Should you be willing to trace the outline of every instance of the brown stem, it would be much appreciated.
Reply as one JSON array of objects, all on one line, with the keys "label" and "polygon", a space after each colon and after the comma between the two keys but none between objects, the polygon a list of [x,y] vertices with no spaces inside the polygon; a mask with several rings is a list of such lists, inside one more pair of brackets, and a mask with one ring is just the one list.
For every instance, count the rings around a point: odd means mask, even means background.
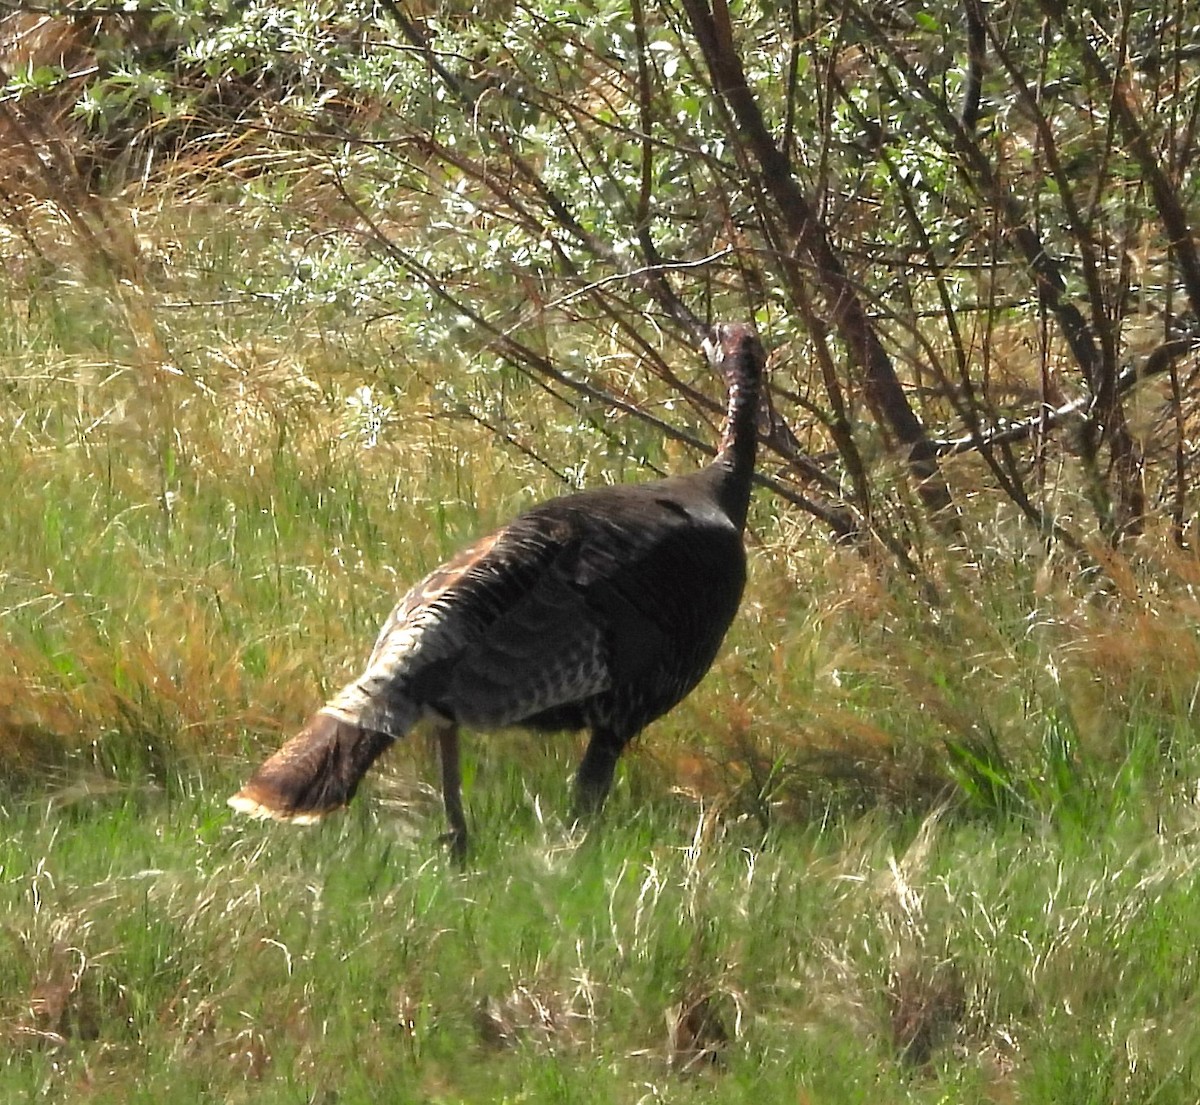
[{"label": "brown stem", "polygon": [[933,449],[855,288],[831,242],[827,227],[808,201],[791,172],[788,159],[772,139],[733,43],[728,10],[724,1],[681,0],[716,90],[729,106],[761,172],[764,187],[771,196],[792,236],[807,256],[830,303],[833,323],[863,369],[867,402],[878,417],[907,449],[908,463],[924,505],[936,515],[953,506],[949,490],[941,476]]}]

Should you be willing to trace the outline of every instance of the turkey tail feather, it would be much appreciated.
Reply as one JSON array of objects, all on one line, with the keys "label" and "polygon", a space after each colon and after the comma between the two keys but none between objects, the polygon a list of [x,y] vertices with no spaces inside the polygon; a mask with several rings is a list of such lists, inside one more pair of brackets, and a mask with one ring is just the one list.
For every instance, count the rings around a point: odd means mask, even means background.
[{"label": "turkey tail feather", "polygon": [[324,815],[344,806],[351,800],[362,777],[394,738],[343,720],[329,713],[318,712],[303,730],[284,744],[227,803],[236,810],[252,816],[304,824],[317,821]]}]

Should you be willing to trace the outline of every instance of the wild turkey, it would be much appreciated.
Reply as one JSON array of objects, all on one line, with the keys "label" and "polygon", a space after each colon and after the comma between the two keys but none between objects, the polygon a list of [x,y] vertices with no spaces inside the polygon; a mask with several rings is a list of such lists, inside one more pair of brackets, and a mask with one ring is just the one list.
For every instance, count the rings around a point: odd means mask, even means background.
[{"label": "wild turkey", "polygon": [[645,483],[594,489],[548,501],[466,548],[411,589],[386,620],[364,674],[341,691],[267,761],[229,803],[234,809],[256,816],[308,823],[349,802],[364,774],[388,745],[426,717],[432,720],[439,736],[448,837],[459,859],[465,854],[468,833],[460,796],[458,730],[521,726],[538,730],[591,730],[591,738],[575,779],[580,813],[602,806],[621,750],[644,726],[676,705],[706,673],[740,604],[747,569],[742,540],[756,452],[756,423],[764,353],[751,325],[722,324],[714,327],[703,348],[727,383],[727,418],[716,458],[699,472]]}]

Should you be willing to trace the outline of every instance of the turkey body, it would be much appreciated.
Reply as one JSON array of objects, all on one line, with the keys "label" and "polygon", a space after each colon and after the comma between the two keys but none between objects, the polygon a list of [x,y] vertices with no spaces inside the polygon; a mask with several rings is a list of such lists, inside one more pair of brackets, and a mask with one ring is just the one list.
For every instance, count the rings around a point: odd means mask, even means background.
[{"label": "turkey body", "polygon": [[576,780],[581,813],[603,804],[620,751],[643,727],[678,703],[708,671],[739,605],[747,576],[742,536],[754,463],[755,426],[763,353],[752,327],[739,325],[716,326],[705,350],[727,380],[727,423],[716,460],[698,472],[645,483],[593,489],[545,502],[466,548],[411,589],[386,619],[364,673],[340,692],[264,765],[229,803],[244,813],[307,822],[347,803],[372,762],[393,741],[424,719],[436,725],[442,752],[443,792],[455,852],[465,854],[467,830],[461,804],[457,744],[459,727],[484,730],[516,725],[538,730],[590,730],[591,738]]},{"label": "turkey body", "polygon": [[747,572],[740,530],[708,500],[702,479],[592,490],[543,504],[467,549],[415,587],[396,608],[382,632],[364,676],[330,704],[385,732],[410,727],[414,704],[434,715],[478,730],[519,724],[534,729],[602,729],[629,736],[679,702],[707,670],[738,607]]}]

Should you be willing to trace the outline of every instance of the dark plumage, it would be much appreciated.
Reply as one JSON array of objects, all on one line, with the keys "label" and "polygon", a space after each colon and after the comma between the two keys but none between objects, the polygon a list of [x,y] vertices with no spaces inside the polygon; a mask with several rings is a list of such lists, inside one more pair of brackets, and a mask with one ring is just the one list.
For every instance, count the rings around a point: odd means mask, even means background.
[{"label": "dark plumage", "polygon": [[646,483],[590,490],[545,502],[462,551],[411,589],[386,620],[364,674],[344,689],[262,766],[229,805],[256,816],[308,823],[350,801],[360,780],[382,751],[424,718],[433,719],[441,746],[444,800],[456,854],[464,854],[468,835],[460,797],[457,728],[487,729],[515,725],[541,730],[591,729],[591,739],[576,778],[580,812],[598,809],[607,795],[617,759],[630,738],[681,700],[706,673],[740,604],[747,568],[742,540],[756,451],[756,419],[764,355],[756,333],[749,325],[721,324],[715,327],[704,348],[728,388],[727,418],[717,457],[699,472]]}]

